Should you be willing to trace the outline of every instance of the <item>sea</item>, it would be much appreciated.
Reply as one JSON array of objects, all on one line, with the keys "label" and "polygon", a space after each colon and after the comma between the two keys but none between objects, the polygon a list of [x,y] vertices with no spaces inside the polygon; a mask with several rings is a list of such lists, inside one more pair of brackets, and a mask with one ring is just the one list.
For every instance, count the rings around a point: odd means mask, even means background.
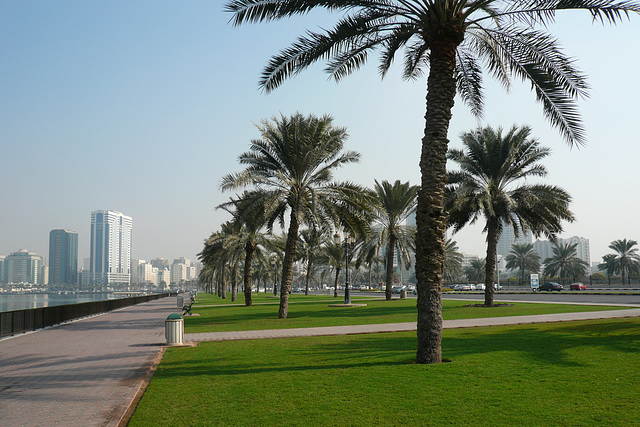
[{"label": "sea", "polygon": [[77,294],[71,293],[63,294],[51,293],[29,294],[16,294],[0,293],[0,312],[52,306],[73,304],[86,302],[106,300],[116,298],[113,293],[81,293]]}]

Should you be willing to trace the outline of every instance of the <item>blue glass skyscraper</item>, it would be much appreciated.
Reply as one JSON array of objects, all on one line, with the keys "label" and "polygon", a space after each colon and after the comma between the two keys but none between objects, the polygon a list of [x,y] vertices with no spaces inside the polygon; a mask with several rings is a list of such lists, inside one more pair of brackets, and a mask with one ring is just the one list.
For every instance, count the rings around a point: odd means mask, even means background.
[{"label": "blue glass skyscraper", "polygon": [[78,259],[78,233],[76,232],[63,229],[58,229],[50,231],[49,254],[49,285],[73,285],[77,284]]}]

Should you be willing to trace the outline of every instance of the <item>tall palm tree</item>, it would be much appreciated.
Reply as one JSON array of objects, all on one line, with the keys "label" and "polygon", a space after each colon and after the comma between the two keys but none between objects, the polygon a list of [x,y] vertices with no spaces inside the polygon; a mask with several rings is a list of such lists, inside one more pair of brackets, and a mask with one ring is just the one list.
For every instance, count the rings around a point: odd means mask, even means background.
[{"label": "tall palm tree", "polygon": [[594,20],[616,23],[632,12],[640,12],[640,5],[630,1],[600,0],[428,0],[227,0],[226,10],[234,14],[232,21],[235,25],[276,20],[305,14],[315,9],[325,9],[341,17],[334,28],[317,32],[309,32],[270,60],[262,74],[260,85],[268,92],[316,62],[328,60],[327,71],[337,81],[357,70],[366,62],[369,54],[377,49],[381,50],[379,70],[384,78],[399,51],[404,50],[404,78],[417,79],[428,67],[425,123],[420,162],[421,180],[417,211],[417,229],[416,270],[418,298],[418,338],[417,363],[441,363],[442,310],[441,293],[447,215],[443,208],[449,124],[456,94],[480,117],[483,109],[482,65],[508,89],[513,77],[530,83],[547,117],[562,133],[570,143],[582,143],[585,138],[575,104],[576,99],[585,96],[587,87],[584,76],[573,67],[573,61],[561,52],[558,41],[545,32],[554,19],[557,11],[586,9]]},{"label": "tall palm tree", "polygon": [[376,180],[373,192],[375,196],[374,211],[375,217],[373,230],[377,230],[377,241],[379,246],[384,248],[386,261],[385,296],[387,301],[392,300],[392,289],[394,266],[394,259],[398,258],[398,264],[411,264],[410,252],[414,250],[415,234],[415,227],[406,225],[406,220],[415,210],[417,199],[418,186],[411,186],[409,182],[401,183],[398,179],[392,184],[385,180],[380,183]]},{"label": "tall palm tree", "polygon": [[585,275],[588,264],[577,256],[577,243],[554,243],[552,247],[552,256],[544,260],[544,267],[543,274],[545,277],[559,275],[561,280],[567,277],[580,277]]},{"label": "tall palm tree", "polygon": [[470,264],[464,269],[464,273],[468,281],[484,281],[486,272],[486,261],[484,258],[480,259],[475,258],[471,260]]},{"label": "tall palm tree", "polygon": [[613,264],[616,272],[620,272],[622,276],[622,284],[625,285],[625,276],[628,277],[629,283],[630,285],[630,277],[631,273],[640,270],[640,255],[638,254],[637,241],[633,240],[622,239],[613,241],[609,246],[610,249],[614,250]]},{"label": "tall palm tree", "polygon": [[528,244],[516,244],[512,245],[510,252],[506,257],[506,268],[509,270],[519,270],[521,283],[525,283],[526,275],[528,273],[537,273],[540,269],[540,257],[533,247],[533,244]]},{"label": "tall palm tree", "polygon": [[368,210],[368,199],[363,188],[353,183],[333,181],[333,171],[339,167],[359,160],[359,154],[352,151],[342,152],[347,135],[346,129],[333,126],[333,119],[327,115],[319,117],[297,113],[290,117],[274,118],[270,121],[264,120],[258,128],[263,138],[251,140],[250,151],[239,155],[239,162],[248,166],[243,171],[222,177],[221,190],[231,190],[253,186],[250,205],[263,207],[269,231],[277,220],[284,228],[286,211],[289,211],[287,238],[283,264],[279,318],[286,318],[288,313],[288,298],[293,276],[293,265],[296,254],[299,227],[304,223],[314,227],[324,224],[339,224],[345,228],[363,230],[368,226],[364,215]]},{"label": "tall palm tree", "polygon": [[537,184],[524,184],[520,182],[530,177],[543,177],[548,172],[540,162],[550,153],[549,149],[540,146],[538,141],[529,137],[530,127],[513,127],[505,135],[500,127],[497,131],[487,126],[461,135],[464,150],[450,150],[449,157],[461,170],[448,173],[447,202],[446,206],[450,213],[449,222],[456,232],[468,223],[473,223],[480,218],[484,217],[487,246],[485,284],[485,305],[492,306],[493,302],[498,239],[505,224],[512,224],[516,233],[529,229],[536,235],[544,234],[552,239],[562,230],[561,221],[574,221],[568,206],[571,199],[567,192],[556,186]]},{"label": "tall palm tree", "polygon": [[462,272],[462,268],[463,256],[458,249],[457,242],[451,239],[447,239],[445,246],[445,257],[443,273],[444,275],[444,280],[452,282],[458,278]]}]

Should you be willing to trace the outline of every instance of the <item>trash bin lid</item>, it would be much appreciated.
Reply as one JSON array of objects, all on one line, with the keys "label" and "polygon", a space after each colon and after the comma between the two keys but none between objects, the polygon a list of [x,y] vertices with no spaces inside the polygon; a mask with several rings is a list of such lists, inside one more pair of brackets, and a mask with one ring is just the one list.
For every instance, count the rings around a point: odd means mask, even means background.
[{"label": "trash bin lid", "polygon": [[183,319],[181,315],[177,313],[173,313],[169,315],[167,319],[175,320],[178,319]]}]

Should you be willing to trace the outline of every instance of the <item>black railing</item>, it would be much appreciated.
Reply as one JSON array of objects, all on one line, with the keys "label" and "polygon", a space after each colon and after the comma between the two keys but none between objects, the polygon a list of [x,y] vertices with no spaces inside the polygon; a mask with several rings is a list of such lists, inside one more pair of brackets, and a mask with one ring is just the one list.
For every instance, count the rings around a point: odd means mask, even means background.
[{"label": "black railing", "polygon": [[0,338],[27,332],[62,323],[68,321],[80,318],[103,313],[169,296],[170,294],[165,293],[140,296],[64,305],[18,310],[0,313]]}]

